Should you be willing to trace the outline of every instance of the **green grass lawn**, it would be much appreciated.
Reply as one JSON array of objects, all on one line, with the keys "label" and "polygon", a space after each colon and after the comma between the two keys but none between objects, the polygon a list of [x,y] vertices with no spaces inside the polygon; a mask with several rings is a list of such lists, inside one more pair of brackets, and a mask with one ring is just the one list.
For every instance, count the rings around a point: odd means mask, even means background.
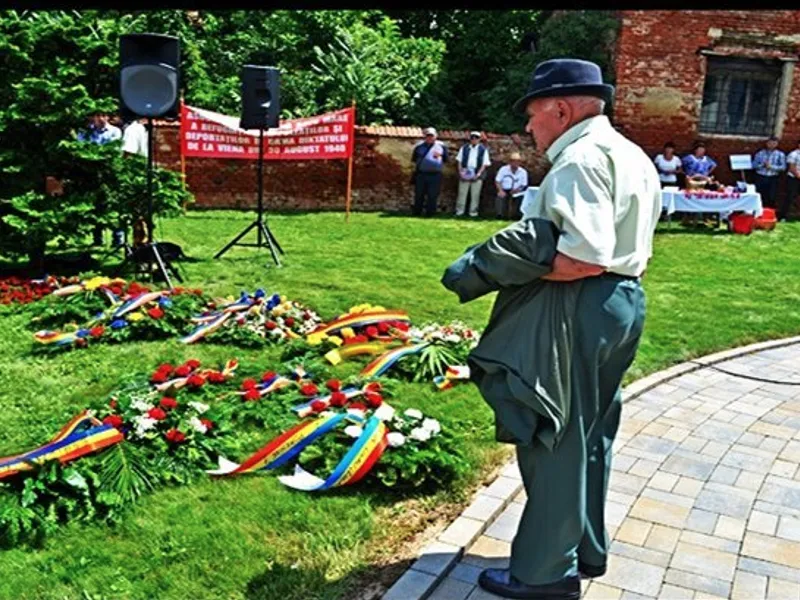
[{"label": "green grass lawn", "polygon": [[[401,548],[432,521],[455,514],[470,492],[503,457],[507,449],[493,442],[491,411],[468,385],[439,394],[427,386],[406,384],[393,405],[420,407],[460,436],[473,467],[469,476],[452,489],[430,496],[400,498],[355,488],[313,495],[286,489],[270,474],[164,490],[146,497],[131,510],[124,526],[71,525],[49,539],[42,549],[19,548],[0,552],[0,598],[200,598],[301,600],[351,598],[372,582],[393,577],[406,565]],[[482,240],[504,225],[499,221],[424,220],[373,214],[354,214],[346,225],[342,213],[273,215],[268,222],[286,252],[283,269],[275,269],[267,251],[236,247],[217,262],[210,257],[252,220],[252,213],[196,212],[160,223],[159,238],[180,243],[197,262],[183,264],[188,284],[222,296],[262,287],[308,303],[326,318],[364,302],[408,310],[415,323],[459,319],[482,329],[492,304],[488,297],[463,306],[438,283],[444,268],[469,245]],[[746,343],[796,334],[800,331],[800,224],[781,225],[776,231],[744,236],[690,232],[677,225],[657,233],[655,255],[644,282],[649,299],[645,338],[627,381],[688,358]],[[41,444],[91,399],[110,393],[125,373],[148,371],[161,362],[197,358],[208,364],[236,356],[241,362],[275,368],[279,350],[250,351],[211,345],[183,346],[176,341],[93,347],[56,356],[31,356],[31,333],[20,314],[0,313],[0,456]]]}]

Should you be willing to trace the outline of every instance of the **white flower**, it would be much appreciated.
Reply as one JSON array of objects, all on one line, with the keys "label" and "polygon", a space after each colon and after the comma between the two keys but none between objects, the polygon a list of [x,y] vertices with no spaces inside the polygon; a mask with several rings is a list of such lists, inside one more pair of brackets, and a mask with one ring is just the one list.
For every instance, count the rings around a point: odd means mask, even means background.
[{"label": "white flower", "polygon": [[437,419],[429,418],[425,418],[422,424],[422,427],[427,430],[433,435],[438,435],[441,431],[441,426]]},{"label": "white flower", "polygon": [[373,412],[375,417],[382,421],[388,421],[392,419],[395,415],[395,409],[388,404],[384,403]]},{"label": "white flower", "polygon": [[423,419],[423,413],[417,409],[406,409],[408,410],[404,411],[404,415],[412,419],[419,420]]},{"label": "white flower", "polygon": [[191,401],[187,404],[199,414],[203,414],[209,409],[209,405],[199,402]]},{"label": "white flower", "polygon": [[131,402],[131,408],[145,413],[154,407],[154,405],[142,399],[136,399]]},{"label": "white flower", "polygon": [[142,438],[148,430],[153,429],[159,421],[143,415],[138,417],[134,417],[133,420],[135,427],[134,433],[137,437]]},{"label": "white flower", "polygon": [[353,415],[357,417],[364,418],[365,416],[365,411],[360,409],[355,409],[350,408],[346,409],[347,414]]},{"label": "white flower", "polygon": [[360,437],[363,432],[363,427],[356,425],[348,425],[344,430],[345,434],[351,437],[356,438]]},{"label": "white flower", "polygon": [[461,343],[461,338],[459,335],[455,334],[449,334],[444,338],[446,342],[457,344],[456,343]]},{"label": "white flower", "polygon": [[391,432],[387,434],[387,441],[390,447],[399,447],[405,444],[405,437],[402,433],[398,432]]},{"label": "white flower", "polygon": [[203,434],[207,433],[207,428],[198,418],[193,416],[189,420],[189,424],[191,428],[200,433]]},{"label": "white flower", "polygon": [[410,437],[421,442],[425,442],[429,440],[432,434],[429,430],[422,427],[415,427],[410,433]]}]

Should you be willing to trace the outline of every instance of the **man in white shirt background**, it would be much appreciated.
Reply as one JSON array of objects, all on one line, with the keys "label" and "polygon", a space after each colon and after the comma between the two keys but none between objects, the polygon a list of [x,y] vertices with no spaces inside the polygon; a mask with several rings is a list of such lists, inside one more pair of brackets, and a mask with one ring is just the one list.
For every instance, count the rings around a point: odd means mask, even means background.
[{"label": "man in white shirt background", "polygon": [[147,129],[145,125],[146,119],[139,119],[130,122],[124,129],[122,137],[122,150],[124,153],[137,154],[147,158],[148,154],[148,136]]},{"label": "man in white shirt background", "polygon": [[456,158],[458,164],[460,177],[455,216],[463,216],[467,209],[468,193],[470,197],[470,204],[469,213],[470,217],[477,217],[479,208],[481,191],[486,170],[491,165],[488,149],[480,143],[481,135],[479,131],[471,131],[469,143],[462,146]]},{"label": "man in white shirt background", "polygon": [[795,149],[790,152],[786,158],[787,170],[787,189],[786,194],[777,215],[779,221],[787,221],[794,204],[794,202],[800,190],[800,139],[796,144]]},{"label": "man in white shirt background", "polygon": [[497,218],[509,218],[509,206],[511,218],[519,218],[518,211],[521,195],[528,188],[528,175],[527,170],[520,166],[522,156],[517,152],[513,152],[509,157],[509,164],[505,165],[498,170],[495,179],[497,194],[495,202],[495,211]]},{"label": "man in white shirt background", "polygon": [[674,186],[678,186],[678,178],[677,174],[682,171],[682,162],[680,158],[675,155],[675,147],[674,143],[670,141],[665,144],[662,153],[657,155],[654,160],[659,176],[661,187]]}]

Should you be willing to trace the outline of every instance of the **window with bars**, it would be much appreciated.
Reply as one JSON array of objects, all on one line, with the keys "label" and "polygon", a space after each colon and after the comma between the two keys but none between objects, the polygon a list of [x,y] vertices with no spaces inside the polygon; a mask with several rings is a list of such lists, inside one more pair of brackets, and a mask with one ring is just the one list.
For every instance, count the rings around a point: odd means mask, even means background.
[{"label": "window with bars", "polygon": [[711,133],[767,136],[774,132],[782,70],[780,61],[709,56],[704,87],[699,129],[704,133]]}]

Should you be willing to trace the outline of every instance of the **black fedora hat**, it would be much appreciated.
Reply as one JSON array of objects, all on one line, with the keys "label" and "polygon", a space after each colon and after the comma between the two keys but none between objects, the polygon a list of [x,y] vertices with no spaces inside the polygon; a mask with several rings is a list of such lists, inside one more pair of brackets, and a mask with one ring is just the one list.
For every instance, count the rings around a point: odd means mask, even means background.
[{"label": "black fedora hat", "polygon": [[583,95],[596,96],[608,102],[613,99],[614,87],[608,84],[603,83],[600,67],[593,62],[576,59],[554,59],[540,63],[534,71],[527,93],[514,104],[514,111],[523,111],[530,100],[542,97]]}]

